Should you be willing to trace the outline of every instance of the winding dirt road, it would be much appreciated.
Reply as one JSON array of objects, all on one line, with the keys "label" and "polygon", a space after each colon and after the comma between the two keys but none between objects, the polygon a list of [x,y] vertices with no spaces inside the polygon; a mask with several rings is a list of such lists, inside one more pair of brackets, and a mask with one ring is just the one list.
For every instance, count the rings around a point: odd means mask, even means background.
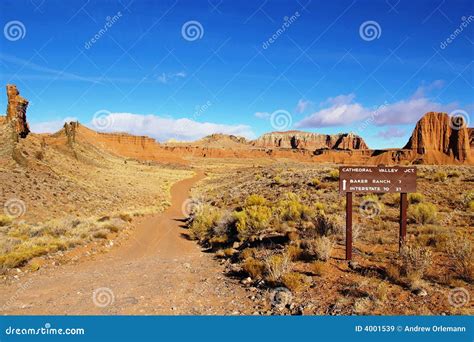
[{"label": "winding dirt road", "polygon": [[195,243],[182,236],[185,231],[181,226],[183,217],[182,204],[188,197],[190,188],[200,179],[204,177],[201,172],[192,178],[180,181],[171,188],[171,206],[163,213],[149,217],[140,222],[126,241],[120,246],[115,247],[108,253],[98,255],[92,260],[42,269],[36,272],[25,274],[11,283],[0,286],[0,314],[171,314],[205,315],[210,314],[251,314],[255,303],[248,298],[248,293],[235,281],[224,276],[222,266],[207,253],[203,253]]}]

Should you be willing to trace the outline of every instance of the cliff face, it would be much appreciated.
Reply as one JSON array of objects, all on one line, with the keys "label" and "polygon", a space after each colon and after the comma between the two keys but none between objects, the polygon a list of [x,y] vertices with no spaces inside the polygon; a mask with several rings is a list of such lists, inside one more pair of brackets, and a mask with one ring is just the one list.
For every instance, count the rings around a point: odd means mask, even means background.
[{"label": "cliff face", "polygon": [[440,153],[462,162],[470,158],[470,137],[469,129],[463,125],[459,128],[455,125],[451,125],[451,119],[447,113],[441,113],[429,112],[422,117],[417,123],[415,128],[409,140],[404,149],[408,149],[415,150],[418,154],[430,156],[430,154]]},{"label": "cliff face", "polygon": [[14,131],[19,137],[24,138],[27,136],[30,131],[26,118],[26,112],[28,104],[27,100],[20,96],[16,86],[14,85],[6,85],[8,101],[6,119],[5,121],[10,123]]},{"label": "cliff face", "polygon": [[330,149],[368,149],[368,147],[362,138],[352,133],[330,135],[296,131],[289,131],[285,132],[277,132],[267,133],[252,142],[252,145],[257,147],[272,148],[304,149],[305,150]]}]

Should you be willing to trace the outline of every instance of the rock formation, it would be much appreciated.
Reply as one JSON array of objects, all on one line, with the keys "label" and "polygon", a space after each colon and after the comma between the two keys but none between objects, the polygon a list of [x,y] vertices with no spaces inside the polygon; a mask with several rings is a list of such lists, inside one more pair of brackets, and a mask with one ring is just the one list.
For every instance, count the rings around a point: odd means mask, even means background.
[{"label": "rock formation", "polygon": [[16,86],[14,85],[7,85],[6,87],[7,91],[8,103],[7,107],[6,120],[8,122],[12,125],[14,131],[19,137],[24,138],[27,136],[30,131],[26,118],[26,112],[28,104],[27,100],[20,96]]},{"label": "rock formation", "polygon": [[285,132],[275,132],[267,133],[252,142],[252,145],[257,147],[274,148],[301,149],[307,150],[330,149],[368,149],[368,147],[362,138],[352,133],[330,135],[298,131],[287,131]]},{"label": "rock formation", "polygon": [[470,140],[468,128],[463,125],[452,125],[450,116],[445,113],[428,112],[417,123],[415,128],[408,142],[404,148],[414,150],[421,155],[427,155],[439,153],[452,157],[457,160],[462,162],[470,158]]}]

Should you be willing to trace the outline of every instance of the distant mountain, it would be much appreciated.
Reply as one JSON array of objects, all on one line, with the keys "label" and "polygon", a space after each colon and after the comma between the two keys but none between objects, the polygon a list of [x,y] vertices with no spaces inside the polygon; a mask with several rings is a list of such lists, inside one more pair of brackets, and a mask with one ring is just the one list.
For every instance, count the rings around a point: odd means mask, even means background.
[{"label": "distant mountain", "polygon": [[7,85],[8,104],[6,116],[0,117],[0,163],[13,159],[20,164],[25,164],[29,156],[42,153],[50,147],[56,151],[92,162],[100,156],[111,155],[145,161],[154,161],[162,163],[187,164],[190,157],[212,158],[287,158],[311,162],[325,162],[368,165],[387,164],[474,164],[473,151],[474,129],[465,127],[462,122],[453,122],[449,114],[431,112],[426,114],[418,121],[408,142],[403,149],[371,150],[360,136],[353,133],[323,134],[299,131],[271,132],[250,141],[242,137],[223,134],[213,134],[193,142],[170,142],[160,144],[152,138],[124,133],[100,133],[86,127],[77,122],[66,123],[61,130],[53,134],[30,134],[26,116],[28,101],[20,96],[15,85]]},{"label": "distant mountain", "polygon": [[285,148],[310,150],[325,149],[348,149],[353,150],[368,149],[368,146],[362,138],[352,133],[345,133],[330,135],[299,131],[294,131],[276,132],[267,133],[252,142],[253,147],[254,146],[269,148]]}]

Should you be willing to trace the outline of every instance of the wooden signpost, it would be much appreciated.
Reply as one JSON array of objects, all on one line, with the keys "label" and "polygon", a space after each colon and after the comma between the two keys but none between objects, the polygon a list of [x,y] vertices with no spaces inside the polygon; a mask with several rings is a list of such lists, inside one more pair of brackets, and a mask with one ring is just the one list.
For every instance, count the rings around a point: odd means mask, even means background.
[{"label": "wooden signpost", "polygon": [[346,260],[352,260],[352,192],[367,193],[400,193],[400,217],[399,224],[400,228],[399,237],[399,248],[403,245],[406,235],[407,213],[407,193],[412,192],[416,192],[416,168],[412,167],[392,166],[394,167],[380,166],[375,167],[355,166],[343,166],[339,168],[339,190],[340,194],[346,194]]}]

